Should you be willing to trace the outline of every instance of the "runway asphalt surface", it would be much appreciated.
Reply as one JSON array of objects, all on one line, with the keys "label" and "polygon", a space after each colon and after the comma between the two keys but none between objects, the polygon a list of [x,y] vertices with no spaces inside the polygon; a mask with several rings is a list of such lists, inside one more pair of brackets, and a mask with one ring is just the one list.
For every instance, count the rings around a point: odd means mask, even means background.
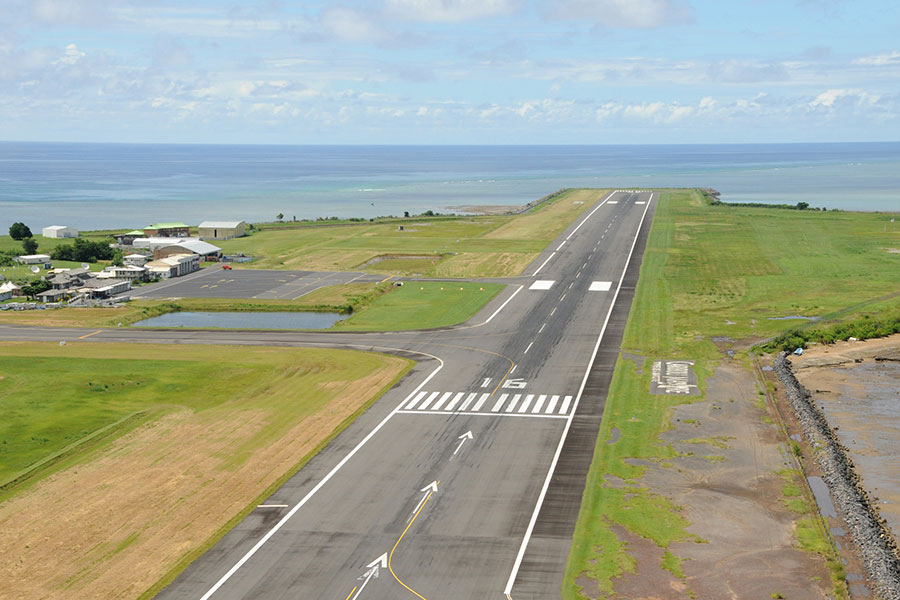
[{"label": "runway asphalt surface", "polygon": [[431,600],[557,598],[583,489],[657,194],[617,191],[579,217],[527,270],[521,284],[511,285],[466,325],[441,330],[371,334],[286,332],[51,329],[0,326],[0,339],[80,340],[84,342],[130,342],[337,346],[387,351],[416,358],[418,365],[309,463],[157,596],[162,599],[335,598],[339,600],[417,598]]},{"label": "runway asphalt surface", "polygon": [[356,282],[378,282],[386,277],[382,275],[352,272],[277,271],[244,269],[225,270],[219,267],[210,267],[189,275],[135,288],[126,294],[135,299],[144,298],[187,298],[194,297],[217,298],[248,298],[293,300],[326,286]]}]

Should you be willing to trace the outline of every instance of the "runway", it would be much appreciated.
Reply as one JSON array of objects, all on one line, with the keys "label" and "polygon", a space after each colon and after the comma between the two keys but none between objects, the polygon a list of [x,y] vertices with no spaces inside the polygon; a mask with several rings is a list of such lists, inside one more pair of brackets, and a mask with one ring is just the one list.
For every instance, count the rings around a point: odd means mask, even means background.
[{"label": "runway", "polygon": [[0,339],[79,340],[86,343],[131,342],[347,346],[403,354],[420,361],[414,369],[301,470],[156,597],[161,598],[333,598],[350,600],[412,598],[439,600],[558,597],[580,499],[656,201],[657,193],[616,191],[586,211],[526,270],[520,284],[510,285],[468,324],[438,331],[374,334],[222,331],[106,330],[0,327]]}]

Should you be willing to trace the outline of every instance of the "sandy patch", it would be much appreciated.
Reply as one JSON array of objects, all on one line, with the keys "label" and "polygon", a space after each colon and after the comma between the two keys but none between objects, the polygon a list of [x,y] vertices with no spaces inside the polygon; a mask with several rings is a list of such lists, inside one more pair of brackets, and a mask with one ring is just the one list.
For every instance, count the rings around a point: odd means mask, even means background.
[{"label": "sandy patch", "polygon": [[59,472],[0,505],[0,554],[5,558],[0,565],[0,598],[135,598],[157,581],[184,555],[200,545],[293,466],[346,418],[397,375],[406,362],[390,358],[388,367],[364,379],[345,383],[342,393],[320,411],[301,420],[273,442],[258,446],[260,437],[270,425],[270,414],[264,407],[249,409],[235,401],[200,413],[183,410],[167,415],[115,441],[94,460]]}]

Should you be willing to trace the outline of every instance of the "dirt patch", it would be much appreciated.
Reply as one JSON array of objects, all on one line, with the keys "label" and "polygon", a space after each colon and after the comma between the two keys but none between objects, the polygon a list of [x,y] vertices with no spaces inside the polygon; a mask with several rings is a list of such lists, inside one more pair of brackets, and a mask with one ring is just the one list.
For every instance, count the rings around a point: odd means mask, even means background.
[{"label": "dirt patch", "polygon": [[[245,402],[232,402],[199,413],[181,409],[117,439],[93,461],[60,471],[0,505],[0,554],[6,558],[0,566],[0,597],[14,599],[49,598],[136,598],[170,570],[182,556],[199,547],[222,526],[292,468],[344,420],[402,371],[406,362],[390,358],[388,367],[360,380],[346,383],[335,399],[270,442],[264,435],[273,417],[265,407],[248,409]],[[370,390],[361,396],[357,390]]]},{"label": "dirt patch", "polygon": [[682,455],[672,460],[672,467],[650,464],[643,481],[655,493],[667,496],[674,504],[683,507],[683,515],[691,524],[686,530],[701,540],[673,543],[669,550],[682,560],[683,580],[660,568],[661,550],[642,545],[644,557],[638,557],[637,578],[625,577],[615,588],[625,598],[769,598],[781,593],[786,599],[825,599],[831,583],[823,561],[795,548],[793,533],[798,516],[780,503],[781,480],[777,472],[787,465],[776,427],[766,422],[767,414],[757,399],[754,377],[735,362],[725,361],[707,381],[706,399],[674,408],[671,429],[662,436]]},{"label": "dirt patch", "polygon": [[457,206],[446,206],[446,210],[477,215],[500,215],[512,213],[520,210],[525,207],[520,206],[500,205],[461,205]]}]

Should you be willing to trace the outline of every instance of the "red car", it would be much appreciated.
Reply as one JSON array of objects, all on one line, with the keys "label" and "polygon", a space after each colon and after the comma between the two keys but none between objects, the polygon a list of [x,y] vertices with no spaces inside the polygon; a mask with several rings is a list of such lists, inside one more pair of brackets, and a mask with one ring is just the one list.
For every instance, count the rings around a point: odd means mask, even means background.
[{"label": "red car", "polygon": [[226,264],[222,266],[223,271],[224,270],[232,270],[232,266],[227,264]]}]

